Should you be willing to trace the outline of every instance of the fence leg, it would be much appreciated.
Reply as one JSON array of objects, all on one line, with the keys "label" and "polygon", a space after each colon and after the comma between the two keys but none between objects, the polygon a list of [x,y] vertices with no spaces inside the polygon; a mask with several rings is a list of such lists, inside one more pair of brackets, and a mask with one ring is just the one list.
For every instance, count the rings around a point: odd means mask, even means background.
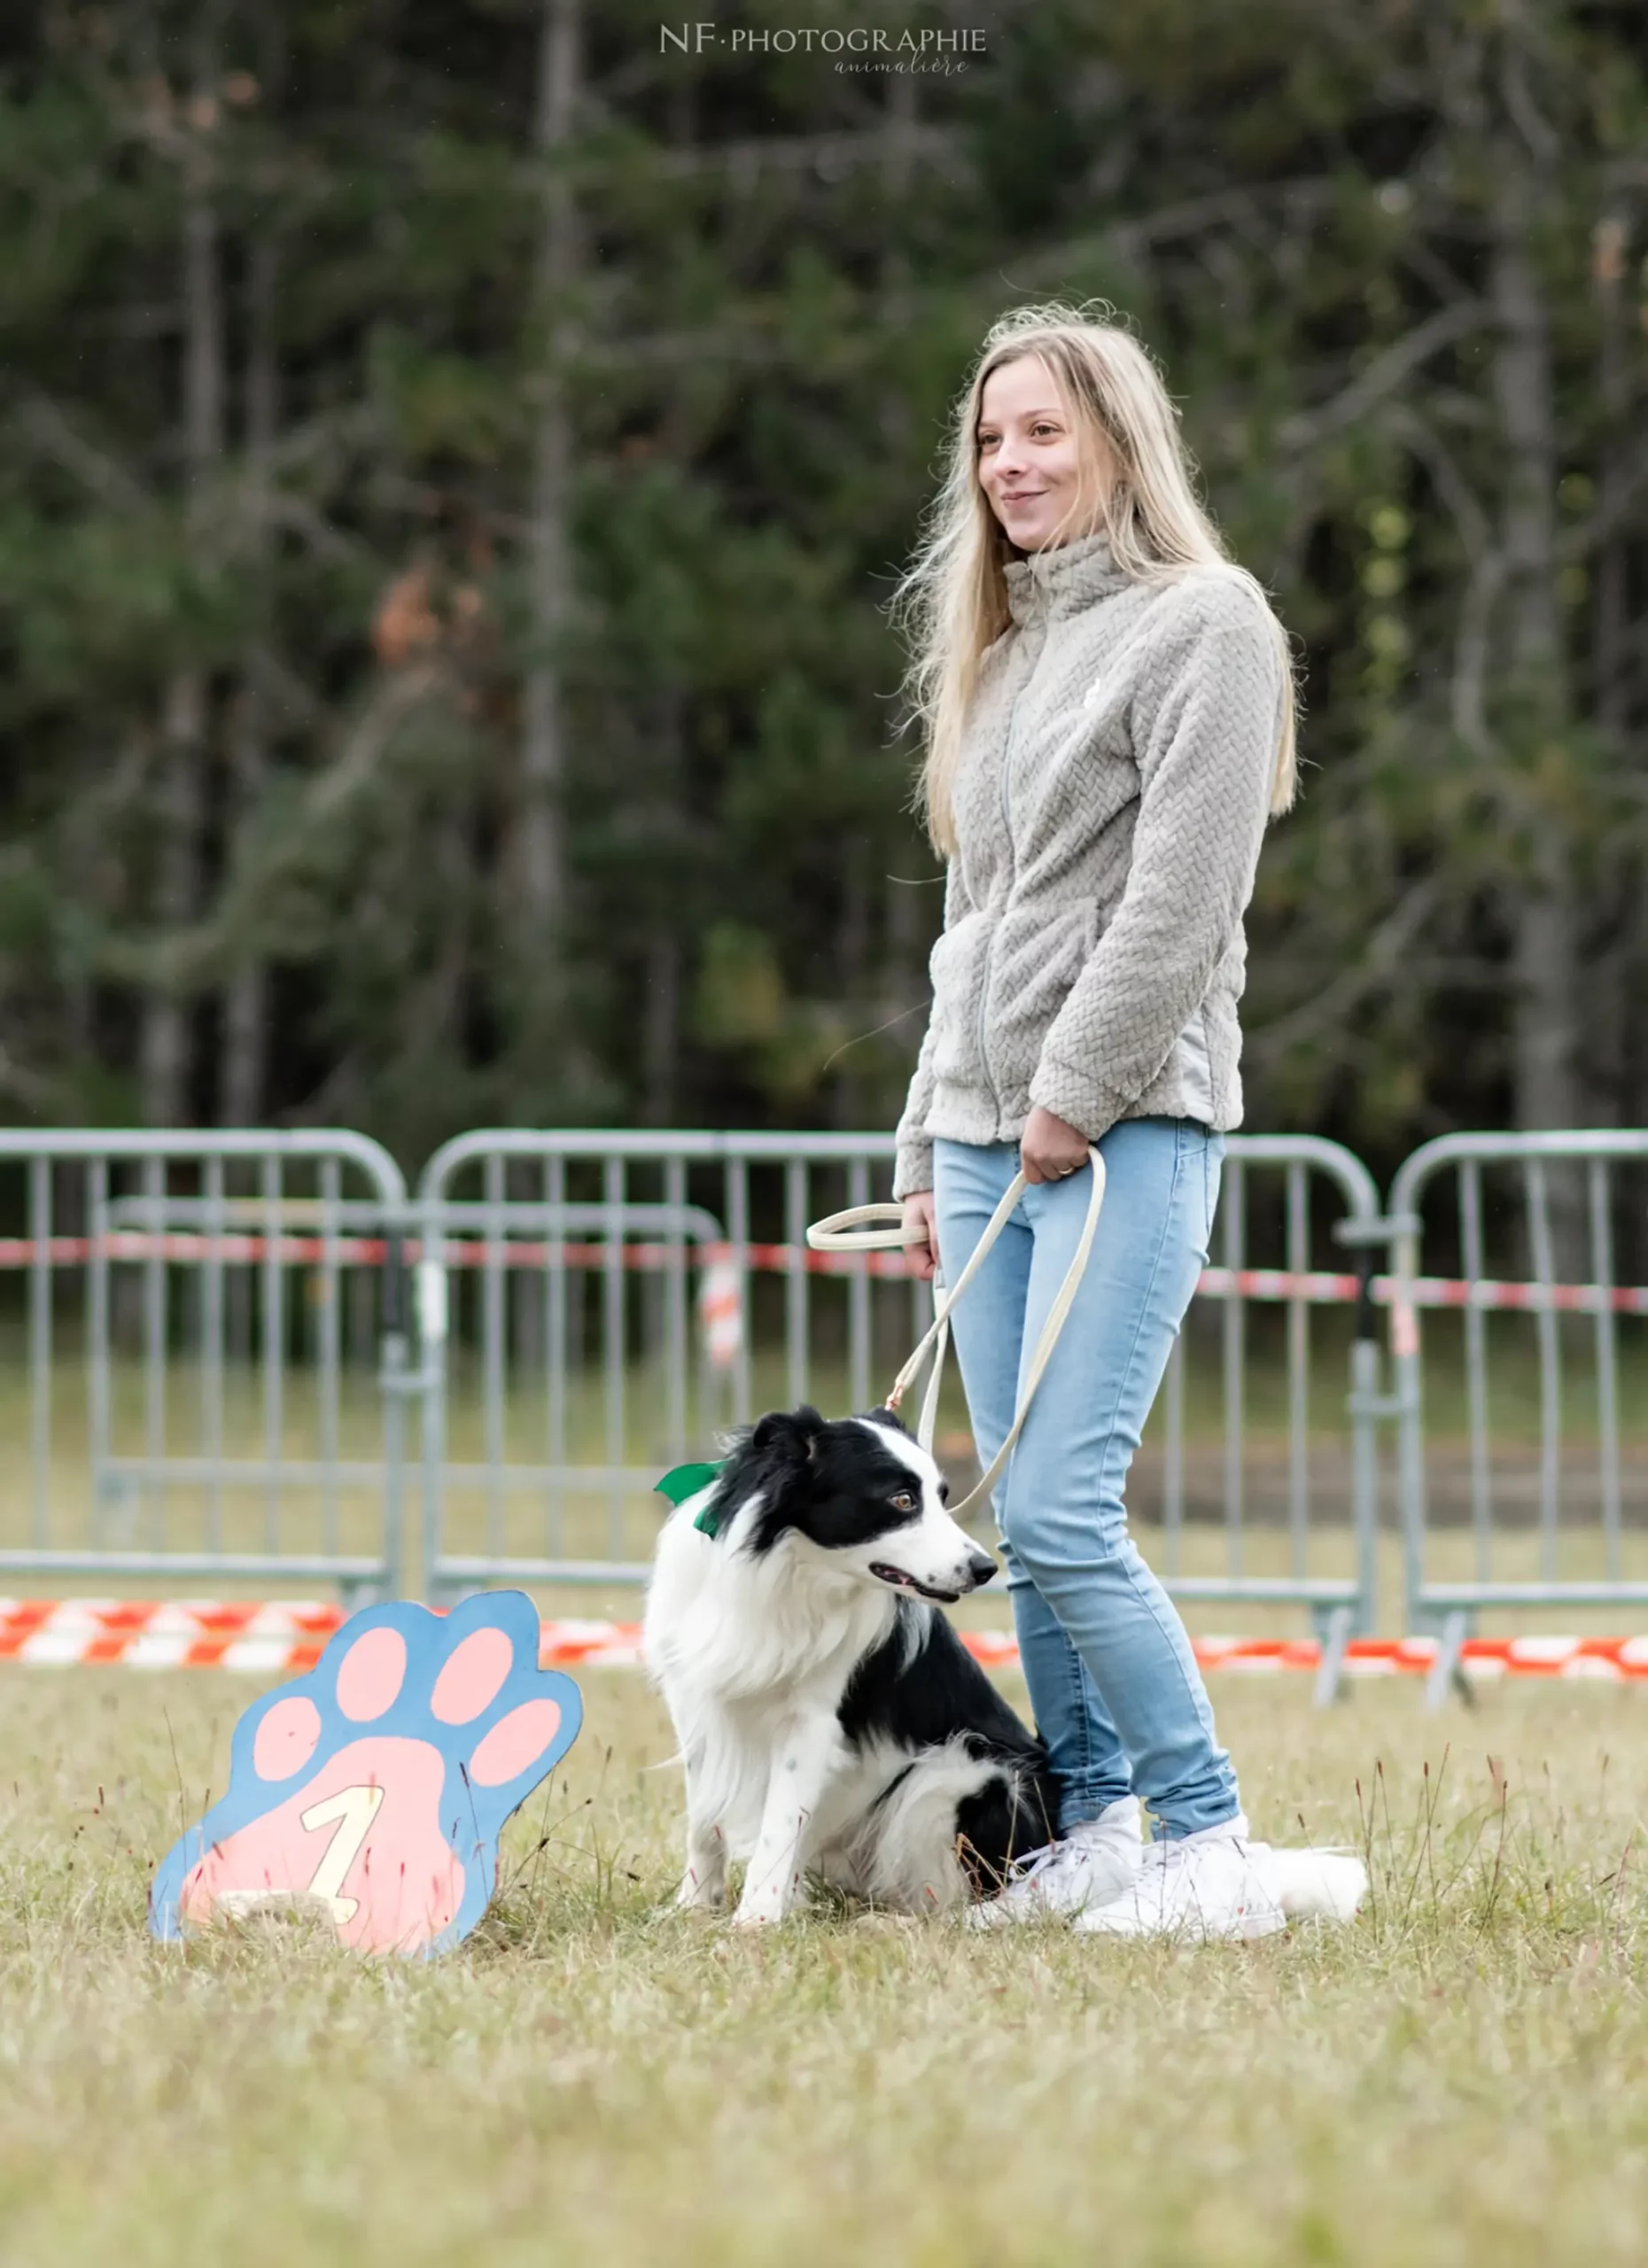
[{"label": "fence leg", "polygon": [[[406,1548],[405,1492],[406,1398],[408,1389],[406,1336],[402,1331],[392,1328],[384,1334],[379,1376],[382,1396],[385,1476],[384,1528],[385,1575],[381,1596],[391,1600],[408,1596],[421,1596],[416,1569],[408,1569]],[[349,1594],[351,1608],[374,1602],[369,1596]]]},{"label": "fence leg", "polygon": [[1349,1408],[1352,1447],[1351,1490],[1358,1592],[1355,1619],[1357,1635],[1375,1635],[1378,1626],[1379,1532],[1379,1453],[1376,1425],[1388,1410],[1380,1394],[1380,1347],[1370,1331],[1358,1334],[1351,1348]]},{"label": "fence leg", "polygon": [[416,1272],[423,1486],[420,1516],[416,1526],[416,1588],[412,1595],[431,1605],[450,1604],[437,1573],[444,1542],[441,1493],[445,1452],[445,1413],[448,1319],[447,1285],[442,1226],[432,1204],[419,1223],[420,1254]]},{"label": "fence leg", "polygon": [[1437,1641],[1437,1651],[1426,1682],[1426,1707],[1432,1712],[1442,1707],[1452,1689],[1469,1705],[1474,1705],[1475,1697],[1462,1667],[1462,1650],[1469,1621],[1465,1609],[1454,1609],[1447,1614]]},{"label": "fence leg", "polygon": [[[386,1219],[383,1224],[384,1247],[381,1283],[379,1389],[382,1400],[385,1480],[383,1550],[385,1596],[391,1599],[404,1596],[409,1575],[416,1585],[418,1571],[408,1568],[405,1547],[404,1480],[408,1346],[406,1332],[406,1285],[402,1226],[399,1219]],[[369,1603],[363,1597],[353,1597],[351,1606]],[[414,1588],[410,1596],[422,1597],[422,1588]]]},{"label": "fence leg", "polygon": [[1348,1604],[1334,1607],[1320,1625],[1320,1659],[1313,1696],[1314,1706],[1330,1706],[1340,1696],[1346,1647],[1352,1631],[1353,1610]]}]

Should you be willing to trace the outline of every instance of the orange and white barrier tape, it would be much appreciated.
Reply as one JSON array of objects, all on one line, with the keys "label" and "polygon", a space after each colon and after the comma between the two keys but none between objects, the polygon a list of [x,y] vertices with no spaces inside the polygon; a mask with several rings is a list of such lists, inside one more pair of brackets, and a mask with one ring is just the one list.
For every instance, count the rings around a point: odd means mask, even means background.
[{"label": "orange and white barrier tape", "polygon": [[[331,1239],[308,1231],[224,1231],[120,1230],[100,1237],[58,1236],[41,1240],[0,1236],[0,1270],[82,1266],[93,1258],[125,1263],[153,1258],[185,1264],[211,1261],[245,1265],[273,1259],[278,1265],[350,1267],[382,1264],[388,1248],[383,1237],[338,1234]],[[740,1256],[747,1271],[906,1278],[910,1271],[903,1251],[840,1252],[752,1240],[737,1248],[727,1240],[689,1246],[630,1239],[618,1247],[617,1265],[645,1272],[686,1265],[702,1270],[719,1302],[741,1281]],[[1412,1284],[1413,1307],[1648,1315],[1648,1287],[1419,1277]],[[1346,1271],[1209,1268],[1201,1272],[1196,1291],[1203,1298],[1330,1305],[1354,1304],[1361,1291],[1356,1275]],[[455,1236],[442,1242],[442,1265],[453,1269],[606,1268],[611,1261],[604,1241]],[[1395,1280],[1382,1272],[1371,1278],[1369,1290],[1375,1306],[1395,1305]],[[408,1265],[423,1257],[420,1239],[408,1235],[401,1247]]]},{"label": "orange and white barrier tape", "polygon": [[214,1666],[260,1673],[296,1672],[314,1666],[327,1639],[345,1618],[343,1608],[330,1603],[254,1602],[249,1603],[121,1601],[87,1598],[60,1601],[0,1599],[0,1658],[46,1665],[91,1663],[159,1668]]},{"label": "orange and white barrier tape", "polygon": [[[139,1668],[217,1667],[263,1674],[298,1674],[314,1666],[328,1639],[346,1617],[342,1606],[326,1602],[188,1602],[0,1599],[0,1658],[48,1666],[119,1664]],[[1462,1667],[1475,1679],[1514,1676],[1629,1682],[1648,1679],[1648,1637],[1536,1636],[1466,1639]],[[640,1664],[640,1624],[560,1618],[543,1622],[540,1663],[568,1667],[634,1667]],[[1315,1640],[1201,1636],[1192,1642],[1202,1669],[1263,1674],[1317,1669],[1321,1650]],[[1435,1658],[1436,1641],[1417,1638],[1350,1640],[1343,1661],[1348,1674],[1366,1676],[1425,1674]],[[991,1668],[1017,1666],[1017,1645],[1010,1632],[967,1631],[962,1641],[978,1660]]]},{"label": "orange and white barrier tape", "polygon": [[[1467,1638],[1462,1644],[1462,1668],[1473,1678],[1489,1680],[1506,1676],[1626,1681],[1648,1680],[1648,1636],[1595,1637],[1539,1635]],[[1317,1641],[1201,1637],[1192,1643],[1201,1667],[1263,1674],[1291,1669],[1316,1670],[1322,1652]],[[1437,1641],[1428,1636],[1400,1639],[1352,1639],[1346,1647],[1343,1665],[1348,1674],[1367,1676],[1428,1674],[1437,1655]]]}]

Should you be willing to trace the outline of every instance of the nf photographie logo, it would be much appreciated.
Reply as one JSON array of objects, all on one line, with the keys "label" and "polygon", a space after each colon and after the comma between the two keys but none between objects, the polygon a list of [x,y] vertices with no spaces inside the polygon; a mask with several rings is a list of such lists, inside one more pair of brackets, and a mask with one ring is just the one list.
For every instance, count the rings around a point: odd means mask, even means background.
[{"label": "nf photographie logo", "polygon": [[986,35],[983,29],[893,29],[884,26],[820,28],[735,27],[724,31],[713,19],[659,25],[659,50],[699,55],[716,50],[737,58],[761,54],[820,54],[834,59],[836,68],[844,70],[886,69],[945,74],[967,69],[968,58],[986,52]]}]

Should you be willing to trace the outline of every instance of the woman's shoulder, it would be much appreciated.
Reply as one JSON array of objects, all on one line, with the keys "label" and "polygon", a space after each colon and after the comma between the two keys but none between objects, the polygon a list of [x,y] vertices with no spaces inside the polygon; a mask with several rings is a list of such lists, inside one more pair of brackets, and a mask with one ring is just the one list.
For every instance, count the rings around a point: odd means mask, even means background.
[{"label": "woman's shoulder", "polygon": [[1171,645],[1187,642],[1210,633],[1231,630],[1269,641],[1275,636],[1274,617],[1263,589],[1249,573],[1230,563],[1217,562],[1194,565],[1159,585],[1150,610],[1150,626],[1156,641]]}]

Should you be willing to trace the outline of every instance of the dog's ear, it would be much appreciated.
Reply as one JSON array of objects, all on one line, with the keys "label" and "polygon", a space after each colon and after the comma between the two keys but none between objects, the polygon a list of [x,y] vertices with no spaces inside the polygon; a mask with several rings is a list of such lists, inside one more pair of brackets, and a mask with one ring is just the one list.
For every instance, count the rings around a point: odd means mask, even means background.
[{"label": "dog's ear", "polygon": [[874,1422],[892,1427],[902,1433],[908,1433],[908,1429],[898,1413],[890,1408],[883,1404],[876,1407],[865,1414],[867,1418]]},{"label": "dog's ear", "polygon": [[793,1411],[768,1411],[757,1424],[751,1443],[756,1451],[776,1450],[789,1461],[799,1462],[816,1455],[818,1439],[827,1422],[818,1409],[805,1403]]}]

